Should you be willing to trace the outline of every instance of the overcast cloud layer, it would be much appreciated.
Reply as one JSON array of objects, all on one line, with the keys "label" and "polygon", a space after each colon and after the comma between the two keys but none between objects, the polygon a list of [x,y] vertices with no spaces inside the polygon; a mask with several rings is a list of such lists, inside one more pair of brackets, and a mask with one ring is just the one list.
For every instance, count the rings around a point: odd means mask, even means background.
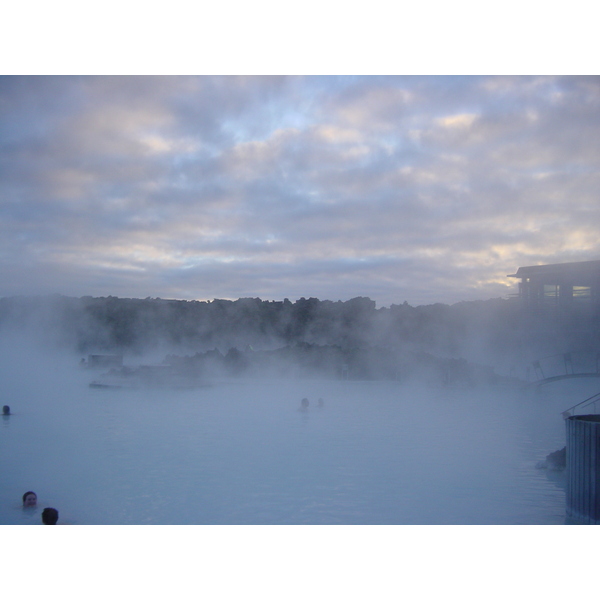
[{"label": "overcast cloud layer", "polygon": [[46,294],[197,299],[256,297],[279,300],[312,297],[335,300],[369,295],[380,307],[397,303],[423,304],[504,297],[516,291],[516,280],[505,277],[525,265],[599,259],[600,77],[188,77],[0,77],[0,296]]}]

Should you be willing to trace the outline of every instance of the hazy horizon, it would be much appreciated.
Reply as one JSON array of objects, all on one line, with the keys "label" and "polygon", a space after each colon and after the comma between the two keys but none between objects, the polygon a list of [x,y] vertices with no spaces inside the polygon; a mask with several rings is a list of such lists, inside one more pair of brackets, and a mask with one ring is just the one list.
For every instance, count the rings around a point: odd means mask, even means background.
[{"label": "hazy horizon", "polygon": [[117,296],[109,293],[101,296],[94,296],[87,294],[79,296],[57,292],[47,293],[17,294],[12,295],[0,296],[0,299],[31,298],[44,298],[59,297],[71,299],[79,299],[90,298],[99,299],[112,297],[122,300],[149,300],[183,302],[200,302],[209,303],[217,301],[222,301],[235,302],[239,300],[257,299],[263,302],[283,302],[287,300],[293,304],[301,300],[316,299],[322,302],[343,303],[360,298],[364,298],[376,302],[376,310],[383,308],[389,308],[393,305],[400,305],[406,303],[415,308],[440,304],[449,306],[466,302],[483,302],[499,300],[507,300],[512,294],[507,297],[497,297],[481,298],[470,300],[461,299],[451,303],[442,301],[434,301],[423,304],[412,304],[406,301],[393,302],[383,305],[378,303],[369,296],[358,296],[334,299],[330,298],[322,298],[305,295],[291,298],[287,297],[276,298],[253,296],[236,297],[192,298],[186,298],[151,296],[142,297],[138,296]]}]

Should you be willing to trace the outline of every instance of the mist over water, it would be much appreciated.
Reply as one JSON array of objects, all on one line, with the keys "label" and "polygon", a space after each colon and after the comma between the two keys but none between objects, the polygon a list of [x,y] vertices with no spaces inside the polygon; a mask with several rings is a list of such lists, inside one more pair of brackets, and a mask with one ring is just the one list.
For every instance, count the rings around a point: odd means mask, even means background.
[{"label": "mist over water", "polygon": [[[59,523],[84,524],[561,524],[565,522],[565,496],[562,476],[535,468],[538,461],[566,444],[561,411],[589,395],[590,382],[567,382],[536,394],[503,387],[449,387],[392,381],[348,381],[317,379],[283,379],[221,378],[212,380],[210,386],[191,389],[95,389],[88,387],[95,374],[78,368],[79,355],[42,352],[34,346],[4,338],[1,349],[0,396],[13,414],[0,423],[0,468],[3,484],[0,490],[0,524],[39,524],[41,509],[51,505],[60,511]],[[38,508],[28,511],[21,509],[21,495],[29,489],[38,493]],[[309,399],[309,408],[301,410],[301,398]]]}]

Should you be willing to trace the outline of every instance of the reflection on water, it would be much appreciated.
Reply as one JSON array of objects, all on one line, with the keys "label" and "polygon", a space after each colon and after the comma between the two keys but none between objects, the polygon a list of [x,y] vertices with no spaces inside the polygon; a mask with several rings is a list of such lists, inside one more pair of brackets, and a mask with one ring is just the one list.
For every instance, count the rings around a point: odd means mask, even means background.
[{"label": "reflection on water", "polygon": [[[27,488],[38,492],[39,506],[55,506],[68,522],[89,524],[565,524],[564,476],[534,468],[547,454],[564,446],[564,426],[560,415],[565,399],[518,394],[513,391],[478,391],[405,388],[395,382],[259,381],[223,382],[199,390],[151,391],[90,389],[81,374],[43,392],[34,390],[10,403],[20,410],[2,430],[0,464],[4,483],[0,495],[0,523],[30,523],[14,503]],[[309,400],[309,406],[301,406],[302,397]]]}]

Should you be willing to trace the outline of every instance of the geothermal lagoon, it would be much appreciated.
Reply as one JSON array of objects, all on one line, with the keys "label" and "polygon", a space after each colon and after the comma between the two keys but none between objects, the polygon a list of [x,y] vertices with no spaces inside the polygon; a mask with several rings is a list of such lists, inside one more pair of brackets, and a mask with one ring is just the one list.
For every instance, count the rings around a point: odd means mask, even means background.
[{"label": "geothermal lagoon", "polygon": [[[2,366],[0,394],[13,414],[0,422],[0,524],[39,524],[41,510],[48,505],[60,510],[59,524],[234,524],[343,524],[418,525],[565,524],[565,474],[535,467],[550,453],[566,445],[562,411],[597,391],[593,381],[564,381],[535,390],[508,386],[450,386],[382,381],[226,378],[207,380],[203,386],[186,389],[106,389],[89,387],[96,374],[78,367],[75,357],[42,357],[16,351]],[[38,494],[37,509],[22,509],[20,496],[29,489]],[[302,408],[301,399],[307,398],[310,406]]]}]

